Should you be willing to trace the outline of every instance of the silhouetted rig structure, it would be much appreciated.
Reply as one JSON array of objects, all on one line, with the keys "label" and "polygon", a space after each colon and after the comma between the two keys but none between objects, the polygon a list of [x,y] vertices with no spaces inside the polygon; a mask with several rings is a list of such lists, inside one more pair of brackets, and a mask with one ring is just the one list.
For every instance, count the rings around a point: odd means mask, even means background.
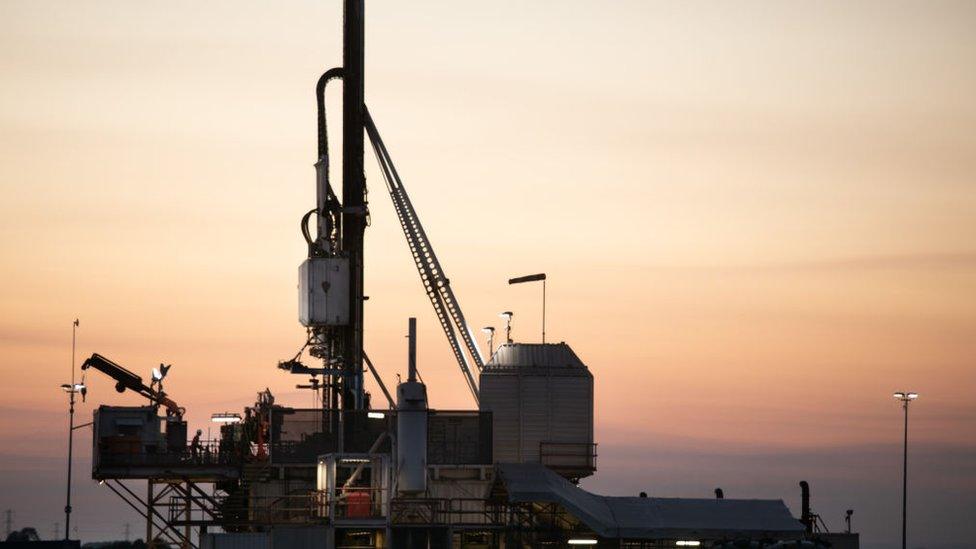
[{"label": "silhouetted rig structure", "polygon": [[[305,386],[320,395],[322,405],[304,410],[278,405],[268,390],[241,413],[214,414],[221,430],[215,440],[202,440],[200,431],[189,441],[184,412],[162,389],[165,371],[155,371],[149,386],[136,374],[96,353],[83,364],[115,379],[119,391],[133,390],[149,399],[148,406],[100,406],[94,414],[92,474],[146,519],[146,540],[197,549],[381,548],[491,548],[583,546],[649,548],[690,546],[733,547],[815,547],[831,541],[834,547],[857,547],[857,534],[829,534],[810,509],[808,487],[803,483],[803,516],[796,520],[781,500],[726,499],[719,489],[714,499],[597,496],[578,487],[578,481],[596,472],[592,373],[566,343],[513,343],[509,326],[505,340],[485,361],[397,171],[364,102],[364,0],[345,0],[343,66],[325,72],[316,85],[319,135],[315,206],[301,221],[309,255],[299,270],[299,317],[309,336],[297,354],[277,367],[310,378]],[[422,282],[477,408],[469,410],[431,410],[416,362],[415,320],[409,322],[408,377],[390,393],[363,348],[363,242],[369,214],[363,165],[366,136],[373,149]],[[331,185],[325,102],[326,86],[335,79],[343,82],[342,196]],[[383,396],[379,406],[365,389],[364,373],[369,370]],[[545,275],[531,275],[512,282],[544,280]],[[147,489],[133,490],[131,481],[147,481]]]}]

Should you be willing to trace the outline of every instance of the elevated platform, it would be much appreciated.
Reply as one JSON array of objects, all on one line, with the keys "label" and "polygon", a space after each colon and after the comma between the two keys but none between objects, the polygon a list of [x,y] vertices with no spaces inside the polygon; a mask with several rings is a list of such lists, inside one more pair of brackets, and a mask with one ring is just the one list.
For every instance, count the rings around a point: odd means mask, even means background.
[{"label": "elevated platform", "polygon": [[197,482],[214,482],[234,480],[240,477],[240,468],[231,466],[184,463],[169,465],[146,465],[132,464],[113,466],[103,465],[92,472],[92,478],[96,480],[116,479],[121,480],[146,480],[150,479],[159,481],[174,480],[191,480]]},{"label": "elevated platform", "polygon": [[156,480],[179,479],[200,482],[213,482],[238,479],[245,454],[242,447],[194,438],[193,443],[187,444],[186,423],[180,419],[160,416],[155,406],[126,407],[102,405],[93,413],[93,445],[92,478],[97,480],[118,479],[151,479]]}]

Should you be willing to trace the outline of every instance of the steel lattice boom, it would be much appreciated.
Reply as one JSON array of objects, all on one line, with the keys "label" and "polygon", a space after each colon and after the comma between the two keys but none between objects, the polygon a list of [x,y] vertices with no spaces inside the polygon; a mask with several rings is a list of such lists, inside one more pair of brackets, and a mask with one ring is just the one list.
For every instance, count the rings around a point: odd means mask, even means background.
[{"label": "steel lattice boom", "polygon": [[382,172],[396,212],[425,289],[475,401],[479,401],[479,391],[468,360],[457,337],[459,332],[469,355],[479,371],[484,365],[480,350],[467,324],[450,284],[441,266],[384,144],[368,111],[364,108],[364,123]]}]

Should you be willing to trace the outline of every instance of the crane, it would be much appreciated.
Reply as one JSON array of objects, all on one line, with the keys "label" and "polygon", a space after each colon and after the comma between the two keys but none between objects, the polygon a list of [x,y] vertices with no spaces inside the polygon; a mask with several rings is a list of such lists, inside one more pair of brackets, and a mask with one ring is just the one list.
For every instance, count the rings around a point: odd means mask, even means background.
[{"label": "crane", "polygon": [[98,353],[95,353],[80,366],[83,371],[92,368],[106,374],[117,382],[115,388],[120,393],[128,389],[145,397],[155,404],[165,406],[168,415],[179,418],[183,416],[185,410],[174,402],[162,389],[161,384],[162,380],[169,368],[169,365],[162,365],[158,370],[154,369],[151,384],[147,386],[143,381],[141,377]]},{"label": "crane", "polygon": [[[425,290],[475,402],[479,401],[479,392],[473,369],[483,369],[484,359],[454,293],[401,180],[387,149],[366,106],[362,104],[361,110],[344,104],[343,128],[359,120],[349,120],[350,110],[360,115],[363,128],[368,136],[379,164],[399,221]],[[351,71],[345,66],[328,70],[320,78],[315,89],[318,117],[317,205],[302,218],[301,229],[309,248],[309,261],[323,258],[348,256],[362,251],[361,230],[355,234],[360,238],[350,247],[349,222],[363,220],[350,214],[364,215],[368,220],[368,211],[364,203],[353,208],[348,207],[345,185],[341,202],[332,189],[330,178],[329,144],[326,120],[325,90],[331,80],[340,80],[361,79],[361,68]],[[391,404],[392,399],[363,351],[354,358],[352,372],[337,371],[331,363],[342,363],[336,357],[351,350],[348,341],[336,341],[338,335],[347,334],[350,328],[361,338],[361,311],[357,318],[350,319],[351,324],[329,320],[304,322],[309,329],[309,338],[306,344],[313,356],[327,360],[327,368],[310,368],[297,361],[299,357],[279,363],[279,367],[295,373],[331,375],[333,380],[325,385],[333,387],[339,379],[344,387],[350,380],[354,391],[362,392],[362,368],[354,366],[364,362],[376,378]],[[366,190],[358,171],[354,198],[361,199]],[[351,294],[354,300],[362,301],[361,282]],[[319,287],[329,287],[329,282],[309,284],[310,291],[317,292]],[[309,222],[314,214],[318,226],[315,236],[309,228]],[[355,40],[347,49],[359,50],[362,45]],[[353,160],[361,159],[361,149],[351,153]],[[352,280],[361,275],[361,263],[358,275],[353,272]],[[333,396],[331,400],[334,408],[337,399]],[[343,181],[349,175],[344,168]],[[350,153],[343,148],[344,157]]]},{"label": "crane", "polygon": [[479,402],[479,390],[473,374],[471,365],[458,340],[458,334],[471,360],[479,372],[484,367],[484,360],[475,338],[466,322],[458,301],[421,223],[384,143],[368,110],[364,107],[364,122],[366,131],[381,169],[387,188],[425,290],[429,298],[475,402]]}]

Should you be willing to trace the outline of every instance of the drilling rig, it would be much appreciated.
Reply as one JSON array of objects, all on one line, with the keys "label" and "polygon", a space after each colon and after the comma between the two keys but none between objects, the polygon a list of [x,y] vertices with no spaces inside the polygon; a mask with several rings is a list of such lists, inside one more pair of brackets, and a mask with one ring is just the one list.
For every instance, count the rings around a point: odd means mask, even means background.
[{"label": "drilling rig", "polygon": [[[95,416],[92,474],[146,519],[146,541],[152,547],[167,543],[193,549],[408,548],[495,548],[588,545],[622,547],[664,547],[753,540],[762,548],[779,541],[805,538],[804,524],[793,518],[781,500],[692,499],[600,496],[581,489],[578,482],[596,472],[593,374],[565,342],[517,343],[510,336],[485,360],[364,98],[364,0],[344,0],[343,65],[323,72],[315,87],[318,145],[315,165],[316,203],[299,221],[308,254],[299,267],[298,317],[307,335],[297,354],[276,364],[280,370],[310,378],[303,386],[317,393],[316,408],[295,408],[279,405],[267,388],[242,413],[218,413],[219,436],[187,443],[183,411],[157,386],[146,387],[139,376],[95,354],[87,364],[151,400],[147,407],[101,406]],[[368,138],[421,281],[477,408],[466,410],[432,410],[416,357],[416,320],[408,322],[407,378],[391,393],[364,350],[364,238],[370,215],[364,171],[364,144]],[[343,85],[341,169],[340,185],[333,185],[325,95],[332,82]],[[374,404],[364,384],[368,369],[386,401]],[[125,482],[146,480],[149,486],[144,499]],[[544,274],[523,279],[544,280]]]},{"label": "drilling rig", "polygon": [[[308,331],[307,347],[310,355],[322,363],[322,368],[308,368],[293,360],[287,366],[293,373],[324,375],[323,406],[333,409],[358,410],[368,408],[363,385],[364,239],[369,213],[364,168],[364,8],[362,0],[345,2],[343,66],[324,72],[316,87],[318,130],[318,158],[316,164],[316,206],[302,219],[302,231],[308,245],[308,257],[299,268],[299,319]],[[340,202],[330,181],[330,163],[325,104],[325,93],[328,82],[341,78],[343,88],[342,185]],[[314,216],[317,222],[314,236],[309,232],[309,220]]]}]

